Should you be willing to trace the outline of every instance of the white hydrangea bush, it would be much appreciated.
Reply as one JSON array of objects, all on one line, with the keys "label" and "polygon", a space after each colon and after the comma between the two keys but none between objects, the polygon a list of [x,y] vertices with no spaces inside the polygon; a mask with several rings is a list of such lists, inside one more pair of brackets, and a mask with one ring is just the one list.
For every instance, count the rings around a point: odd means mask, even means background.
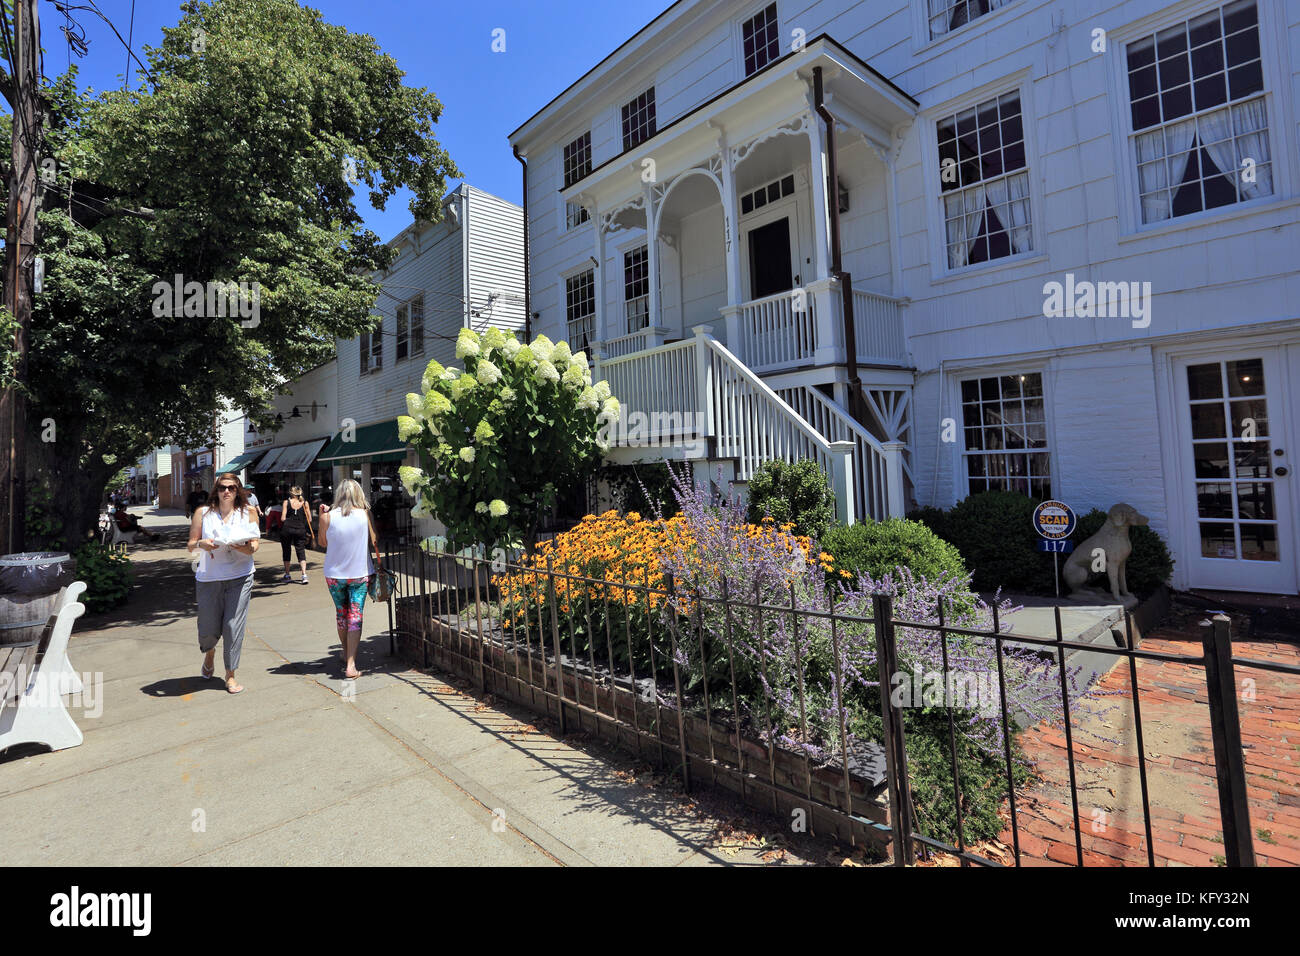
[{"label": "white hydrangea bush", "polygon": [[527,548],[535,540],[540,516],[561,491],[580,486],[595,472],[607,447],[604,436],[620,412],[606,382],[593,383],[587,354],[541,336],[525,346],[510,333],[492,327],[482,333],[462,328],[457,340],[456,355],[465,368],[447,368],[431,360],[420,382],[423,392],[406,395],[407,414],[398,418],[399,437],[418,450],[424,467],[401,467],[399,474],[404,488],[417,499],[419,513],[439,519],[447,528],[446,546],[455,549]]}]

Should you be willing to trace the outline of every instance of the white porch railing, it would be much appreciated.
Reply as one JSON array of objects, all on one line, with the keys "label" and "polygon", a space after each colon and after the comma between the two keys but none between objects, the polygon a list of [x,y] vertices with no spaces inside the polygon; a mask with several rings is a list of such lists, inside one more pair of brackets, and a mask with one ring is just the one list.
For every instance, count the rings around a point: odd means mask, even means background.
[{"label": "white porch railing", "polygon": [[739,307],[740,333],[743,338],[745,359],[751,369],[760,372],[778,368],[788,368],[813,361],[816,348],[816,297],[804,289],[794,289],[744,303]]},{"label": "white porch railing", "polygon": [[853,298],[857,361],[869,364],[898,364],[906,361],[906,353],[899,299],[877,293],[853,289]]},{"label": "white porch railing", "polygon": [[662,327],[650,326],[638,330],[630,334],[622,336],[599,343],[602,356],[609,358],[616,358],[660,346],[670,330]]},{"label": "white porch railing", "polygon": [[707,436],[709,423],[703,413],[704,403],[697,372],[699,347],[693,338],[643,351],[599,361],[593,371],[593,378],[607,380],[624,413],[610,435],[611,444],[628,444]]}]

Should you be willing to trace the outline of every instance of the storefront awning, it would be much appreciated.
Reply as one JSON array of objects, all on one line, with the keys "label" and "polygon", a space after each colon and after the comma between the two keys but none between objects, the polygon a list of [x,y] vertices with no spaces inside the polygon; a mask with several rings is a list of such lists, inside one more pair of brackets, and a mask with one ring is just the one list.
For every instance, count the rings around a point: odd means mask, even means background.
[{"label": "storefront awning", "polygon": [[318,453],[326,443],[326,439],[314,439],[309,441],[290,445],[271,448],[262,460],[253,470],[255,474],[284,473],[299,473],[308,470],[317,457]]},{"label": "storefront awning", "polygon": [[364,463],[397,462],[404,460],[408,447],[398,436],[396,419],[356,428],[351,441],[347,441],[348,433],[342,430],[333,437],[317,459],[320,464],[346,466]]},{"label": "storefront awning", "polygon": [[246,452],[238,456],[217,470],[216,474],[222,474],[238,472],[251,465],[265,453],[261,449],[256,451]]}]

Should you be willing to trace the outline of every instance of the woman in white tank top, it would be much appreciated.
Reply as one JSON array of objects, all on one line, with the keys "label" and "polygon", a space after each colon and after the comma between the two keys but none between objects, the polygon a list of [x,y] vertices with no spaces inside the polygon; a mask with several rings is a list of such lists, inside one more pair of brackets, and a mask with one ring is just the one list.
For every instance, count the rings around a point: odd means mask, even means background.
[{"label": "woman in white tank top", "polygon": [[377,544],[371,524],[368,506],[360,485],[354,480],[348,479],[341,482],[336,492],[335,506],[321,517],[319,541],[326,549],[323,572],[336,609],[336,624],[345,662],[344,677],[351,680],[361,675],[354,664],[362,629],[362,617],[371,571],[371,550],[378,560]]}]

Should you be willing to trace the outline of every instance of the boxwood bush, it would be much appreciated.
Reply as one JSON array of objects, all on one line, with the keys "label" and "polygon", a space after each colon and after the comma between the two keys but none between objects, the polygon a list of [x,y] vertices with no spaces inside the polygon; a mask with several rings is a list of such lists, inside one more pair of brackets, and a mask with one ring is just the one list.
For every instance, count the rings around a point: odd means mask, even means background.
[{"label": "boxwood bush", "polygon": [[779,524],[793,521],[795,533],[821,539],[835,518],[834,498],[825,474],[814,460],[805,459],[792,464],[779,460],[766,461],[751,477],[748,486],[748,521],[759,525],[764,517],[770,516]]},{"label": "boxwood bush", "polygon": [[973,588],[985,592],[1001,590],[1049,594],[1054,593],[1052,557],[1037,550],[1038,535],[1032,524],[1033,512],[1039,501],[1019,493],[1000,491],[981,492],[968,497],[946,512],[937,512],[935,508],[913,513],[913,517],[930,525],[934,531],[954,546],[973,573]]},{"label": "boxwood bush", "polygon": [[879,522],[865,522],[847,526],[837,525],[829,529],[819,541],[820,548],[833,556],[833,576],[842,577],[841,570],[855,574],[864,573],[874,579],[893,573],[898,566],[907,567],[916,575],[934,581],[942,577],[966,578],[968,571],[958,550],[919,521],[897,518]]}]

